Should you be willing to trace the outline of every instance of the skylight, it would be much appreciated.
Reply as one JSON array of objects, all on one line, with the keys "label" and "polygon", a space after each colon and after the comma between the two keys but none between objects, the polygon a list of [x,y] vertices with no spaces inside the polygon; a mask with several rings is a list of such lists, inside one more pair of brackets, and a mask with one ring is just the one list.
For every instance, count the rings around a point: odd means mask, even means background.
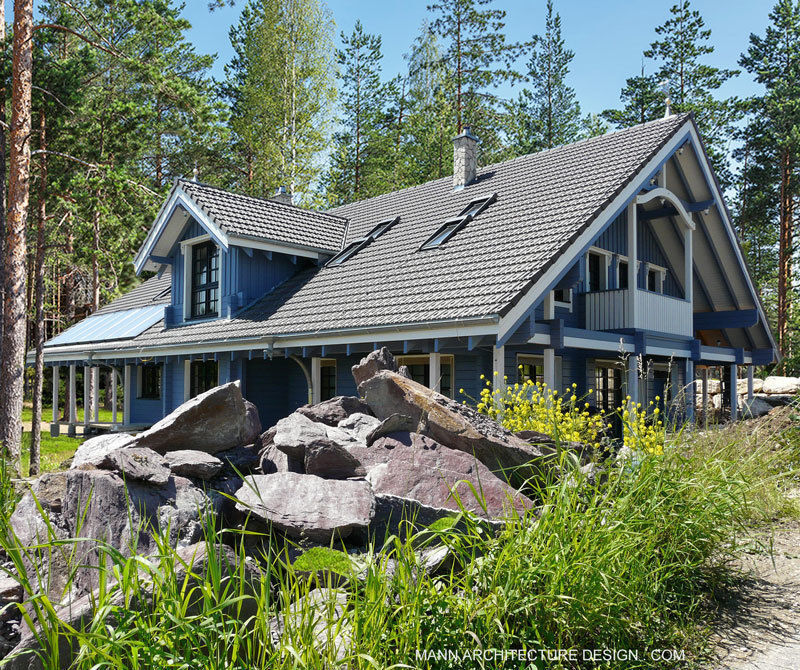
[{"label": "skylight", "polygon": [[420,246],[418,250],[426,250],[436,248],[442,245],[446,242],[468,223],[475,218],[491,204],[496,200],[497,194],[473,200],[469,204],[458,216],[446,220],[439,229]]},{"label": "skylight", "polygon": [[399,217],[379,222],[365,237],[357,239],[350,243],[341,251],[328,261],[327,266],[333,266],[339,265],[353,256],[359,251],[384,234],[394,225],[399,221]]}]

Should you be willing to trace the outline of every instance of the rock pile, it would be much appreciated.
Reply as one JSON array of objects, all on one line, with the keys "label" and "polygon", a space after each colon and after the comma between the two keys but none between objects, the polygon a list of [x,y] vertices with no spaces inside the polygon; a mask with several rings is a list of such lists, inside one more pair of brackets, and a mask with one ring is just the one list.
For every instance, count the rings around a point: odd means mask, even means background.
[{"label": "rock pile", "polygon": [[[737,379],[737,387],[738,405],[746,417],[757,417],[765,414],[775,407],[786,405],[792,402],[800,390],[800,377],[770,376],[764,379],[754,378],[753,383],[753,402],[747,403],[747,391],[748,383],[746,379]],[[708,379],[708,400],[710,412],[720,412],[724,403],[721,381],[717,379]],[[702,412],[702,396],[699,392],[696,396],[696,408]],[[701,384],[698,380],[696,386],[697,390],[701,391]]]},{"label": "rock pile", "polygon": [[[27,566],[30,578],[55,602],[76,603],[97,588],[97,565],[105,561],[109,550],[147,555],[156,550],[155,532],[166,534],[172,546],[186,549],[204,540],[204,519],[213,513],[217,528],[267,529],[300,545],[340,543],[353,551],[400,528],[402,523],[428,524],[465,508],[492,525],[493,520],[531,509],[534,503],[518,490],[517,483],[546,469],[556,448],[546,436],[536,434],[515,435],[484,416],[409,379],[397,366],[387,349],[373,352],[352,369],[361,397],[339,397],[302,407],[262,434],[257,410],[243,398],[237,382],[220,386],[194,398],[142,434],[97,436],[81,444],[68,471],[48,474],[31,483],[10,520],[20,542],[28,546],[70,538],[82,539],[63,552],[31,553]],[[283,619],[276,620],[274,633],[279,636]],[[49,519],[46,523],[39,514],[37,500]]]}]

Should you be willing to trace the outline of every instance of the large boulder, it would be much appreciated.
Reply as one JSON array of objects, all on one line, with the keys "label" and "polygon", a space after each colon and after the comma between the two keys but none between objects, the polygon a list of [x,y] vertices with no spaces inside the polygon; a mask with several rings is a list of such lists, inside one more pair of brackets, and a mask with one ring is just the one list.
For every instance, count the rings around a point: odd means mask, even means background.
[{"label": "large boulder", "polygon": [[744,418],[757,418],[768,413],[773,409],[773,405],[772,405],[760,397],[754,397],[752,401],[748,403],[747,401],[743,402],[742,407],[742,414]]},{"label": "large boulder", "polygon": [[254,441],[253,430],[253,417],[248,415],[238,382],[232,382],[211,389],[189,400],[150,428],[136,437],[135,446],[149,448],[161,454],[171,450],[192,449],[203,451],[212,454]]},{"label": "large boulder", "polygon": [[[376,496],[390,496],[413,500],[425,507],[458,511],[462,508],[482,517],[501,518],[515,512],[522,514],[533,507],[533,502],[493,474],[488,467],[469,454],[446,447],[423,435],[405,432],[396,432],[380,438],[371,447],[355,447],[351,453],[360,460],[367,472],[366,478],[371,484]],[[473,489],[482,499],[477,499]]]},{"label": "large boulder", "polygon": [[258,438],[262,431],[262,426],[258,410],[256,406],[248,400],[244,399],[245,411],[245,421],[243,434],[241,440],[241,444],[246,445],[254,443]]},{"label": "large boulder", "polygon": [[357,412],[341,420],[337,425],[337,427],[351,434],[358,442],[365,442],[370,433],[378,426],[381,425],[381,421],[370,414],[366,414]]},{"label": "large boulder", "polygon": [[101,468],[118,472],[125,480],[145,482],[155,486],[161,486],[166,485],[170,477],[170,468],[166,460],[151,449],[138,447],[126,447],[110,452],[101,464]]},{"label": "large boulder", "polygon": [[132,435],[125,433],[109,433],[91,438],[79,445],[72,459],[71,467],[76,468],[87,465],[91,465],[96,467],[100,467],[110,453],[118,449],[132,445],[135,439]]},{"label": "large boulder", "polygon": [[351,371],[357,386],[376,375],[380,371],[398,372],[398,366],[391,352],[386,347],[382,347],[371,352],[356,365],[352,366]]},{"label": "large boulder", "polygon": [[325,479],[319,477],[288,472],[266,475],[254,475],[246,477],[244,484],[236,494],[237,508],[240,512],[252,514],[294,538],[303,538],[320,543],[328,543],[332,537],[345,538],[355,529],[367,527],[374,513],[375,501],[370,485],[365,481],[352,481]]},{"label": "large boulder", "polygon": [[341,421],[354,414],[370,414],[369,406],[360,399],[356,397],[344,396],[337,396],[325,401],[312,405],[306,405],[296,409],[297,413],[301,414],[314,421],[322,423],[331,426],[337,426]]},{"label": "large boulder", "polygon": [[778,407],[788,405],[792,403],[795,397],[794,395],[786,394],[774,394],[758,393],[760,394],[755,394],[754,399],[758,399],[768,404],[772,407]]},{"label": "large boulder", "polygon": [[526,478],[540,473],[545,460],[553,454],[554,450],[546,445],[533,445],[500,426],[497,422],[469,407],[444,396],[416,382],[389,371],[380,371],[362,383],[359,388],[376,417],[383,420],[396,413],[406,416],[417,426],[416,432],[426,435],[442,445],[473,455],[495,473],[501,473],[503,477]]},{"label": "large boulder", "polygon": [[277,448],[288,456],[301,461],[304,459],[306,447],[318,444],[324,446],[330,445],[325,424],[317,422],[298,412],[294,413],[282,419],[276,424],[272,442]]},{"label": "large boulder", "polygon": [[304,464],[305,473],[329,479],[347,479],[353,477],[362,477],[365,473],[365,469],[359,461],[345,446],[337,442],[331,442],[326,445],[316,444],[309,446],[305,449]]},{"label": "large boulder", "polygon": [[763,381],[762,393],[773,395],[786,394],[796,394],[800,389],[800,377],[769,376]]},{"label": "large boulder", "polygon": [[207,480],[211,479],[223,469],[223,462],[215,456],[202,451],[192,450],[178,450],[165,453],[164,459],[172,473],[183,477]]}]

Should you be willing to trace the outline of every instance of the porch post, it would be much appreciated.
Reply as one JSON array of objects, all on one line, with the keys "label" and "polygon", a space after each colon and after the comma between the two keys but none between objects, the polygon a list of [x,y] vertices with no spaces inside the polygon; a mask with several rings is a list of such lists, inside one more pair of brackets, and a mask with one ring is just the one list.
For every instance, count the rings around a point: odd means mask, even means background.
[{"label": "porch post", "polygon": [[441,354],[437,352],[431,352],[429,355],[429,388],[437,392],[441,392]]},{"label": "porch post", "polygon": [[708,391],[709,369],[706,365],[703,370],[702,381],[702,401],[703,415],[704,427],[708,429]]},{"label": "porch post", "polygon": [[60,435],[59,416],[59,412],[58,408],[59,404],[60,368],[59,365],[54,365],[52,368],[53,379],[52,394],[52,421],[50,429],[51,436],[56,437]]},{"label": "porch post", "polygon": [[[628,288],[629,296],[628,311],[630,327],[634,329],[638,327],[636,308],[638,285],[638,262],[637,258],[638,254],[637,243],[637,212],[636,197],[628,204],[627,215],[627,233],[628,255]],[[634,385],[629,384],[629,387]]]},{"label": "porch post", "polygon": [[686,419],[688,424],[694,424],[695,416],[695,377],[694,364],[691,359],[685,359],[685,374],[686,412]]},{"label": "porch post", "polygon": [[748,404],[752,403],[754,395],[754,368],[753,364],[747,365],[747,398]]},{"label": "porch post", "polygon": [[183,402],[187,402],[190,398],[191,388],[190,390],[191,382],[191,357],[187,356],[187,357],[184,361],[184,372],[183,395]]},{"label": "porch post", "polygon": [[117,425],[118,413],[117,409],[118,397],[117,384],[118,383],[116,366],[111,368],[112,382],[112,423],[115,427]]},{"label": "porch post", "polygon": [[68,437],[75,437],[76,433],[77,413],[76,384],[76,366],[73,362],[69,367],[69,400],[68,423]]},{"label": "porch post", "polygon": [[93,415],[93,419],[95,422],[99,422],[99,400],[100,370],[98,366],[92,367],[92,376],[93,382],[92,386],[93,394],[92,403]]},{"label": "porch post", "polygon": [[91,406],[90,385],[91,374],[89,366],[83,365],[83,411],[84,415],[83,419],[84,429],[84,435],[86,432],[86,428],[89,424],[91,416]]},{"label": "porch post", "polygon": [[123,390],[123,425],[130,425],[131,423],[131,365],[127,364],[124,367]]},{"label": "porch post", "polygon": [[311,357],[311,391],[312,405],[321,402],[321,357]]},{"label": "porch post", "polygon": [[639,401],[639,375],[638,377],[639,359],[637,355],[629,355],[627,363],[627,393],[630,397],[630,402],[634,407]]},{"label": "porch post", "polygon": [[493,390],[499,391],[502,397],[505,393],[505,355],[504,346],[496,347],[493,348],[493,369],[492,386]]},{"label": "porch post", "polygon": [[738,419],[738,395],[737,390],[738,368],[737,363],[730,364],[730,373],[729,377],[730,381],[730,386],[729,390],[730,396],[730,404],[731,420],[734,421]]},{"label": "porch post", "polygon": [[[549,390],[556,390],[555,365],[555,348],[549,347],[544,349],[543,361],[544,375],[544,382]],[[555,316],[554,294],[551,290],[544,299],[544,316],[545,320],[553,320]]]}]

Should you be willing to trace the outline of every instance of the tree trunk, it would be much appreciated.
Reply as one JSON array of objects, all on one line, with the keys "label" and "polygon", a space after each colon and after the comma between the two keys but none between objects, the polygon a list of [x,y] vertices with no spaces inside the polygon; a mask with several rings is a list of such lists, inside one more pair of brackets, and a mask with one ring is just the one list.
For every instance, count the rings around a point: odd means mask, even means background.
[{"label": "tree trunk", "polygon": [[2,343],[2,374],[0,378],[0,434],[3,444],[3,449],[13,471],[19,473],[21,441],[26,322],[25,305],[26,253],[26,228],[29,203],[32,70],[32,26],[33,0],[15,0],[12,75],[12,118],[10,126],[10,174],[8,194],[9,207],[6,224],[4,320]]},{"label": "tree trunk", "polygon": [[[0,86],[0,305],[4,304],[5,285],[3,279],[5,264],[5,256],[6,204],[6,133],[4,125],[6,121],[5,107],[6,91],[5,86]],[[0,0],[0,42],[4,42],[6,38],[5,21],[5,2]],[[2,341],[3,319],[0,317],[0,341]],[[0,351],[0,370],[3,368]]]},{"label": "tree trunk", "polygon": [[47,167],[46,117],[44,109],[40,113],[39,123],[41,156],[36,250],[34,268],[35,366],[32,403],[33,401],[30,453],[30,476],[38,476],[40,469],[43,378],[44,368],[43,347],[45,339],[44,312],[45,237],[47,184]]},{"label": "tree trunk", "polygon": [[779,349],[784,355],[788,353],[789,334],[788,327],[790,304],[789,289],[791,285],[793,221],[793,200],[791,192],[791,157],[789,149],[785,148],[781,154],[780,222],[779,241],[778,298],[778,339]]}]

